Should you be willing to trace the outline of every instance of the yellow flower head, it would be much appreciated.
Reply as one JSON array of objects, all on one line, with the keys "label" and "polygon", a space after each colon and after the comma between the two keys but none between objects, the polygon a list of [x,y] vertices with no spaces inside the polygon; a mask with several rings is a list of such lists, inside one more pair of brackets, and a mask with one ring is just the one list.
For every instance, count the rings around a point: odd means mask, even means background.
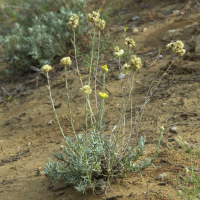
[{"label": "yellow flower head", "polygon": [[125,33],[128,29],[128,27],[125,27],[124,29]]},{"label": "yellow flower head", "polygon": [[81,89],[80,87],[80,92],[86,95],[89,94],[91,94],[92,90],[89,85],[87,85],[83,86]]},{"label": "yellow flower head", "polygon": [[175,42],[172,42],[166,45],[166,49],[167,49],[174,53],[175,54],[180,55],[178,56],[183,56],[185,54],[186,50],[182,48],[184,47],[184,45],[182,41],[179,40]]},{"label": "yellow flower head", "polygon": [[41,72],[46,72],[46,73],[52,70],[52,67],[49,65],[45,65],[41,68]]},{"label": "yellow flower head", "polygon": [[74,15],[70,17],[68,24],[72,29],[75,29],[78,25],[79,21],[79,17],[75,14],[72,14]]},{"label": "yellow flower head", "polygon": [[130,65],[129,65],[126,63],[122,66],[121,71],[122,73],[127,74],[130,72]]},{"label": "yellow flower head", "polygon": [[136,47],[135,46],[135,42],[132,38],[131,40],[129,37],[125,39],[125,45],[129,47],[130,48]]},{"label": "yellow flower head", "polygon": [[66,65],[71,65],[72,63],[71,59],[69,58],[71,57],[65,57],[61,59],[60,64],[65,66]]},{"label": "yellow flower head", "polygon": [[131,68],[134,72],[135,71],[141,68],[142,65],[141,60],[138,56],[137,58],[136,55],[132,55],[131,58],[131,59],[128,64],[130,65],[130,70]]},{"label": "yellow flower head", "polygon": [[108,68],[107,65],[103,65],[105,66],[101,66],[101,68],[103,72],[104,73],[108,72]]},{"label": "yellow flower head", "polygon": [[122,48],[121,51],[117,45],[114,49],[116,51],[113,53],[115,57],[120,57],[124,54],[124,50]]},{"label": "yellow flower head", "polygon": [[101,99],[109,98],[107,97],[109,96],[105,93],[103,93],[99,92],[99,95]]},{"label": "yellow flower head", "polygon": [[95,17],[99,18],[100,17],[100,13],[98,12],[93,11],[92,15]]},{"label": "yellow flower head", "polygon": [[100,12],[103,10],[101,9],[97,10]]},{"label": "yellow flower head", "polygon": [[98,12],[93,11],[92,14],[88,14],[87,17],[88,21],[90,21],[95,27],[101,29],[102,31],[105,27],[106,22],[105,21],[100,19],[100,13]]}]

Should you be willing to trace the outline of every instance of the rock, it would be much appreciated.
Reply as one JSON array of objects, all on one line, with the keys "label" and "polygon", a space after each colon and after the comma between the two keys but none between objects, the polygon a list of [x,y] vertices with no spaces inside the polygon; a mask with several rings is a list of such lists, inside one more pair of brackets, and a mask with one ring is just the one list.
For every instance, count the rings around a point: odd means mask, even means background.
[{"label": "rock", "polygon": [[144,27],[143,32],[146,32],[148,29],[149,28]]},{"label": "rock", "polygon": [[167,174],[163,173],[161,174],[159,174],[156,178],[156,180],[164,180],[167,176]]},{"label": "rock", "polygon": [[193,32],[197,32],[195,31],[199,30],[199,24],[200,23],[196,22],[190,25],[188,25],[182,28],[170,30],[168,30],[162,39],[162,40],[171,42],[173,40],[179,39],[185,37],[183,33],[187,33],[187,35],[191,35],[192,34],[193,36]]},{"label": "rock", "polygon": [[140,31],[136,28],[133,28],[132,32],[134,33],[138,33]]},{"label": "rock", "polygon": [[121,73],[114,78],[117,80],[119,80],[125,78],[126,75],[123,73]]},{"label": "rock", "polygon": [[172,133],[178,134],[176,130],[178,128],[176,127],[172,127],[168,130]]},{"label": "rock", "polygon": [[182,35],[183,30],[181,29],[174,29],[172,30],[168,30],[166,34],[165,35],[162,40],[166,41],[170,41],[178,38]]},{"label": "rock", "polygon": [[130,19],[133,21],[135,21],[139,19],[139,16],[136,16]]}]

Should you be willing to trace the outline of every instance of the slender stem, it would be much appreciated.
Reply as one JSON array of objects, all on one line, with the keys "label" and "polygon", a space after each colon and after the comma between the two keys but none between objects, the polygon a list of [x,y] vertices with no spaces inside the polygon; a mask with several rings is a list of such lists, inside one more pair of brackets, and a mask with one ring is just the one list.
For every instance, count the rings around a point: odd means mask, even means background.
[{"label": "slender stem", "polygon": [[88,113],[87,108],[87,103],[88,95],[86,96],[85,107],[85,122],[86,126],[85,133],[87,138],[87,131],[88,127],[87,118],[87,111]]},{"label": "slender stem", "polygon": [[73,33],[74,37],[74,42],[73,40],[74,44],[75,57],[76,65],[76,70],[79,76],[79,79],[83,87],[83,83],[81,77],[81,76],[78,65],[77,56],[76,43],[75,30],[73,30],[74,35]]},{"label": "slender stem", "polygon": [[131,86],[128,97],[125,107],[125,109],[124,109],[119,122],[119,128],[117,132],[117,136],[120,132],[121,130],[121,125],[125,114],[127,109],[128,103],[130,99],[130,97],[132,93],[134,82],[134,77],[135,71],[133,75],[132,74]]},{"label": "slender stem", "polygon": [[55,109],[54,102],[52,97],[50,85],[48,71],[47,74],[48,88],[50,97],[53,109],[56,119],[58,125],[60,129],[61,133],[65,139],[66,136],[65,136],[62,128],[59,121],[56,110]]},{"label": "slender stem", "polygon": [[89,70],[89,74],[88,85],[90,85],[91,81],[92,67],[93,61],[94,47],[95,33],[95,27],[94,30],[92,41],[92,45],[91,58]]},{"label": "slender stem", "polygon": [[50,97],[53,109],[56,119],[58,125],[60,129],[61,133],[63,136],[68,147],[74,155],[75,156],[79,154],[79,152],[73,149],[69,143],[66,136],[65,136],[62,128],[59,121],[56,110],[55,111],[54,100],[53,102],[51,91],[49,79],[48,72],[47,73],[47,77],[48,85],[47,87],[49,90]]},{"label": "slender stem", "polygon": [[97,60],[97,62],[95,76],[95,95],[96,109],[98,109],[97,102],[97,95],[96,91],[97,81],[96,76],[97,78],[98,67],[99,59],[100,45],[101,32],[99,29],[99,37],[98,46],[98,50],[97,55],[98,53],[97,57],[98,55]]},{"label": "slender stem", "polygon": [[77,139],[76,131],[75,133],[74,121],[72,115],[71,107],[70,104],[70,100],[68,88],[67,77],[67,66],[65,66],[65,85],[67,98],[68,103],[67,101],[68,107],[68,108],[70,116],[70,121],[73,131],[73,132]]},{"label": "slender stem", "polygon": [[[104,109],[104,99],[101,100],[100,108],[99,113],[100,111],[99,125],[99,130],[101,128],[102,124],[103,117],[104,111],[103,113]],[[105,78],[106,74],[107,73],[103,72],[103,93],[105,93]]]}]

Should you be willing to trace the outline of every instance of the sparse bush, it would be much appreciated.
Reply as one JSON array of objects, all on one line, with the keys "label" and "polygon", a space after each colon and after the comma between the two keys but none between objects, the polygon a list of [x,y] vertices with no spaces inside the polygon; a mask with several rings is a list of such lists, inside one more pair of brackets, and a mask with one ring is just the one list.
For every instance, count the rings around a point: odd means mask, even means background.
[{"label": "sparse bush", "polygon": [[86,22],[86,18],[84,14],[83,15],[85,5],[86,5],[85,1],[81,0],[68,1],[68,5],[65,1],[61,1],[55,8],[54,5],[57,1],[48,0],[40,1],[42,0],[37,0],[37,2],[30,0],[25,2],[24,6],[26,7],[28,13],[33,12],[33,20],[28,17],[28,21],[26,18],[28,16],[22,13],[20,23],[17,23],[16,22],[9,35],[4,36],[0,36],[0,44],[2,45],[4,52],[4,56],[3,60],[11,67],[10,72],[17,70],[21,70],[26,71],[31,66],[39,67],[46,64],[52,64],[55,57],[60,57],[66,54],[71,44],[70,37],[69,27],[67,23],[69,19],[73,12],[77,13],[80,18],[80,28],[76,29],[76,34],[84,34],[88,29]]},{"label": "sparse bush", "polygon": [[[152,158],[149,157],[145,158],[145,137],[141,136],[137,146],[132,144],[133,134],[132,122],[128,136],[124,131],[126,126],[125,119],[128,106],[130,102],[132,110],[132,95],[135,72],[142,67],[141,59],[133,55],[135,42],[129,38],[125,40],[129,54],[129,60],[122,68],[120,62],[120,58],[125,51],[116,46],[114,54],[119,60],[119,68],[127,74],[126,82],[128,94],[126,94],[122,86],[123,104],[121,114],[118,124],[112,131],[109,140],[104,134],[104,107],[108,97],[106,93],[106,75],[109,70],[108,65],[100,66],[103,74],[103,90],[97,94],[96,83],[96,77],[94,87],[91,86],[93,76],[97,77],[98,68],[100,45],[101,30],[105,28],[105,21],[100,18],[100,12],[93,12],[92,14],[88,14],[88,19],[93,27],[92,48],[91,52],[88,55],[90,62],[88,68],[88,80],[86,85],[83,84],[77,58],[82,56],[77,55],[76,36],[76,30],[79,18],[74,14],[70,19],[68,24],[72,28],[73,36],[73,41],[75,56],[75,61],[76,65],[75,69],[78,74],[81,85],[80,92],[84,95],[85,103],[85,125],[82,134],[77,134],[75,128],[74,120],[72,114],[72,110],[70,102],[70,96],[68,88],[67,73],[68,66],[72,63],[70,57],[63,58],[60,63],[65,69],[66,86],[65,84],[69,115],[68,119],[72,126],[73,136],[69,137],[65,136],[63,129],[59,121],[51,92],[50,82],[48,78],[48,86],[50,97],[57,122],[64,139],[65,146],[61,147],[63,152],[54,154],[53,155],[58,161],[55,162],[50,159],[47,160],[46,167],[44,170],[44,174],[50,179],[55,182],[62,181],[67,185],[70,185],[79,191],[85,193],[87,189],[92,189],[94,193],[98,193],[97,190],[100,189],[103,193],[109,187],[112,179],[116,177],[122,177],[126,176],[127,172],[135,172],[139,173],[150,165],[157,158],[161,140],[163,134],[164,128],[160,127],[160,133],[155,152]],[[92,109],[91,105],[90,96],[92,92],[92,87],[95,91],[95,99],[96,109]],[[46,72],[48,77],[48,73],[51,69],[50,65],[46,65],[41,68],[41,72]],[[98,34],[98,43],[95,42],[95,34]],[[98,95],[101,101],[98,104]],[[94,62],[96,66],[96,70],[94,67]]]}]

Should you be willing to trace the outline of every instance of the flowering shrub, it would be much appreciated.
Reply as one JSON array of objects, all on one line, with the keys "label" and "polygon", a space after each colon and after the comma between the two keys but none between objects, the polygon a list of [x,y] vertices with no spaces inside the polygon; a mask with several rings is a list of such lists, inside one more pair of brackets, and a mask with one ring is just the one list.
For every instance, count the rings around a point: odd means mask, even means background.
[{"label": "flowering shrub", "polygon": [[[71,124],[73,132],[73,137],[66,137],[58,119],[51,93],[50,83],[48,78],[48,87],[51,101],[58,125],[63,136],[65,146],[62,146],[62,153],[52,154],[58,160],[54,162],[50,159],[47,160],[46,167],[44,170],[44,174],[53,181],[62,181],[67,185],[71,185],[79,191],[85,193],[87,189],[92,189],[94,193],[97,193],[97,189],[101,189],[104,193],[108,188],[113,177],[126,175],[127,171],[140,172],[146,168],[157,158],[164,127],[160,127],[160,134],[154,156],[142,159],[141,158],[145,153],[145,138],[143,135],[138,142],[138,145],[134,146],[130,143],[133,133],[129,134],[128,140],[125,140],[125,134],[122,130],[122,126],[125,130],[125,121],[127,106],[131,98],[133,88],[135,72],[141,68],[142,64],[141,59],[139,58],[130,51],[129,61],[121,67],[120,62],[120,58],[124,51],[117,46],[114,54],[119,60],[119,69],[127,75],[127,81],[130,83],[129,92],[127,99],[123,95],[123,103],[122,112],[119,121],[118,126],[115,127],[110,134],[110,139],[106,139],[103,133],[104,131],[104,122],[105,104],[109,98],[108,94],[105,92],[106,80],[106,74],[108,73],[109,69],[107,65],[101,66],[103,77],[102,91],[98,93],[100,98],[100,103],[98,103],[96,88],[94,89],[95,95],[95,102],[97,106],[97,109],[92,109],[91,104],[91,97],[93,92],[92,85],[92,74],[94,70],[92,69],[95,41],[92,39],[92,50],[90,55],[91,63],[88,72],[88,80],[86,84],[83,84],[78,64],[76,50],[76,39],[75,35],[79,20],[76,14],[73,14],[69,19],[68,25],[70,26],[73,33],[74,38],[73,42],[75,51],[75,69],[79,76],[79,79],[82,86],[79,91],[82,93],[85,100],[85,125],[82,133],[76,133],[74,121],[72,114],[72,110],[70,102],[70,95],[68,90],[67,73],[67,68],[72,62],[70,57],[63,58],[60,63],[65,69],[67,103],[68,105],[69,115],[68,119]],[[88,15],[88,20],[94,28],[94,36],[95,34],[95,29],[98,29],[100,38],[103,21],[100,18],[100,12],[94,12]],[[135,44],[132,39],[126,40],[129,51]],[[48,71],[52,69],[48,65],[43,65],[42,70],[46,72],[48,77]],[[100,39],[99,41],[97,50],[96,55],[99,55],[100,43]],[[99,57],[97,57],[96,72],[97,70]]]}]

